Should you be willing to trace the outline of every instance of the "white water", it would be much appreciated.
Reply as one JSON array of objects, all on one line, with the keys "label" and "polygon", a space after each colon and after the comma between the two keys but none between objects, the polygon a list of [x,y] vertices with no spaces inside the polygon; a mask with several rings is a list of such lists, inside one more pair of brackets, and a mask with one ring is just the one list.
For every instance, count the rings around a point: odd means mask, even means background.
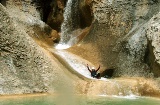
[{"label": "white water", "polygon": [[90,75],[90,73],[87,69],[86,65],[88,62],[91,66],[92,64],[87,61],[88,60],[83,59],[76,55],[72,54],[68,52],[65,52],[64,50],[60,50],[55,53],[63,58],[63,60],[64,60],[78,73],[82,75],[87,78],[93,79]]},{"label": "white water", "polygon": [[66,49],[72,46],[65,44],[60,44],[62,43],[58,44],[54,47],[57,49]]},{"label": "white water", "polygon": [[71,23],[72,25],[72,19],[71,15],[72,7],[72,0],[68,0],[65,8],[64,14],[63,17],[64,15],[64,20],[61,27],[61,38],[60,43],[64,43],[65,44],[64,42],[67,42],[70,38],[70,34],[69,34]]},{"label": "white water", "polygon": [[[133,94],[129,94],[131,95],[121,96],[123,95],[111,95],[113,97],[118,98],[131,99],[137,99],[141,97]],[[98,95],[98,96],[103,97],[110,97],[110,95],[103,94],[102,95]]]},{"label": "white water", "polygon": [[141,97],[133,94],[129,94],[131,95],[122,96],[112,95],[112,97],[120,98],[131,99],[136,99]]},{"label": "white water", "polygon": [[[119,84],[121,83],[116,81],[116,80],[104,78],[99,79],[93,78],[92,78],[90,73],[87,68],[87,64],[89,64],[90,68],[93,67],[98,68],[96,64],[96,66],[94,65],[90,62],[76,55],[71,53],[64,50],[53,50],[55,51],[49,50],[60,57],[61,60],[62,58],[64,62],[62,63],[67,63],[68,67],[70,66],[72,68],[70,72],[77,73],[74,75],[81,76],[83,78],[87,78],[91,80],[102,81],[108,82],[111,86],[112,85],[118,89],[119,93],[117,95],[113,95],[112,97],[121,98],[131,99],[135,99],[138,98],[139,93],[132,92],[132,87],[128,87],[127,90],[124,91],[123,88],[124,88],[123,85]],[[105,87],[103,92],[98,95],[100,96],[108,96],[105,91],[106,91],[106,89]]]},{"label": "white water", "polygon": [[65,8],[63,16],[64,16],[64,20],[61,26],[61,36],[60,43],[55,47],[58,49],[64,49],[68,48],[74,44],[76,43],[76,39],[77,33],[74,33],[74,29],[75,31],[79,26],[79,19],[78,4],[78,0],[68,0]]},{"label": "white water", "polygon": [[[76,43],[76,38],[77,40],[78,33],[76,33],[76,27],[73,26],[78,23],[74,20],[73,19],[72,15],[77,15],[74,13],[76,11],[78,11],[78,0],[74,1],[76,0],[68,0],[65,10],[64,15],[64,22],[62,23],[61,30],[61,38],[60,42],[56,47],[56,49],[66,49],[70,47],[74,44]],[[91,68],[92,67],[95,66],[92,63],[76,55],[65,51],[66,50],[58,50],[53,52],[55,53],[59,56],[75,71],[76,71],[77,75],[81,75],[89,79],[92,79],[97,80],[97,79],[91,77],[91,75],[87,68],[86,64],[89,64]],[[114,97],[123,98],[133,99],[137,98],[137,96],[132,94],[133,93],[128,91],[128,95],[126,96],[122,96],[121,92],[120,93],[119,91],[119,95],[112,96]],[[102,79],[98,79],[98,80],[111,82],[121,91],[121,87],[116,81],[109,81],[111,80],[104,78],[100,78]],[[105,94],[103,94],[99,96],[108,96]],[[74,8],[74,12],[72,11]],[[112,2],[112,0],[109,1]],[[96,66],[95,68],[97,68]],[[74,7],[73,6],[74,4]]]},{"label": "white water", "polygon": [[[54,51],[54,53],[55,53],[62,58],[63,58],[63,60],[67,62],[69,66],[70,65],[78,74],[82,75],[87,78],[91,79],[95,79],[96,78],[92,78],[90,73],[87,68],[87,64],[89,64],[90,68],[92,67],[99,68],[97,67],[96,67],[90,62],[74,54],[67,52],[63,50],[57,50],[59,51]],[[102,79],[97,79],[100,80],[105,81],[109,81],[109,80],[105,78],[100,78]]]}]

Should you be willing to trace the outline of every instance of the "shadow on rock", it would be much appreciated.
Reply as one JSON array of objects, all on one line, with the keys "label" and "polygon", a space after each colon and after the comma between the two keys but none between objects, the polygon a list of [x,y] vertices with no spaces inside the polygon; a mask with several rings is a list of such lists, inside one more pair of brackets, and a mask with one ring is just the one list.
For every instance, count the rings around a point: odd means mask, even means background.
[{"label": "shadow on rock", "polygon": [[111,78],[112,77],[115,70],[116,69],[107,69],[105,70],[101,73],[101,77],[107,78]]}]

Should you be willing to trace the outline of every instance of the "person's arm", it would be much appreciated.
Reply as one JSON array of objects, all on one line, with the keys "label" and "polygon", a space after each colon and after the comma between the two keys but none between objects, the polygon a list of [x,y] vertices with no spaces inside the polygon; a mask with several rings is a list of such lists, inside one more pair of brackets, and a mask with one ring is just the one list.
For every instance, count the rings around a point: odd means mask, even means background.
[{"label": "person's arm", "polygon": [[90,70],[89,67],[87,63],[87,67],[90,72],[92,71]]},{"label": "person's arm", "polygon": [[100,68],[100,64],[98,68],[96,71],[98,71]]}]

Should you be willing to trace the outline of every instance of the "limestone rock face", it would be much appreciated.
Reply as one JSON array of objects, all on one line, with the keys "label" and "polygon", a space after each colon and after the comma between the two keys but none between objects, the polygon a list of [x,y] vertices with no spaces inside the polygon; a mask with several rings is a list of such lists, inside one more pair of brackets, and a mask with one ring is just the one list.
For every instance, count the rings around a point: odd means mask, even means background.
[{"label": "limestone rock face", "polygon": [[93,18],[92,10],[91,5],[91,0],[79,0],[79,5],[80,19],[80,24],[81,28],[88,27],[91,25]]},{"label": "limestone rock face", "polygon": [[[70,73],[66,68],[67,64],[62,65],[53,55],[54,54],[44,49],[50,48],[55,43],[59,41],[59,36],[57,31],[62,21],[62,11],[67,0],[54,0],[53,2],[49,0],[46,2],[42,0],[40,3],[35,0],[25,0],[21,1],[13,0],[1,0],[0,2],[7,7],[7,9],[0,4],[0,72],[0,94],[14,94],[46,92],[53,92],[58,91],[64,93],[66,89],[70,91],[76,86],[76,92],[80,94],[86,94],[95,95],[99,94],[120,95],[130,95],[130,92],[139,95],[159,95],[160,93],[158,82],[144,79],[120,79],[108,81],[88,81],[83,78],[83,80],[77,75]],[[139,1],[131,0],[80,0],[79,9],[81,17],[81,27],[91,26],[84,29],[78,37],[79,44],[67,50],[78,55],[97,65],[101,63],[101,70],[105,70],[107,68],[115,68],[116,70],[113,76],[143,76],[152,77],[152,71],[157,78],[159,75],[159,26],[159,13],[160,6],[158,0],[141,0]],[[54,10],[46,12],[46,13],[50,12],[49,19],[47,15],[44,19],[44,11],[47,10],[48,4]],[[54,26],[57,30],[54,30],[39,19],[44,20],[48,19],[48,25],[59,23]],[[28,6],[24,8],[19,8],[21,7]],[[84,19],[84,25],[82,23]],[[68,69],[71,69],[69,65]],[[113,92],[109,91],[113,89]],[[58,22],[59,17],[60,15],[60,19]]]},{"label": "limestone rock face", "polygon": [[147,38],[145,32],[146,23],[152,18],[152,16],[158,13],[160,9],[160,5],[159,1],[147,0],[138,1],[132,0],[97,0],[93,0],[91,3],[92,12],[94,17],[94,19],[89,33],[82,41],[77,47],[70,48],[68,51],[70,51],[79,55],[92,62],[96,65],[101,64],[102,66],[102,70],[105,70],[107,68],[114,68],[116,69],[115,76],[154,76],[148,72],[150,72],[150,71],[146,61],[147,51],[148,46],[147,43]]},{"label": "limestone rock face", "polygon": [[[46,0],[48,1],[44,0],[1,0],[0,3],[8,9],[9,9],[13,10],[12,9],[16,11],[16,10],[20,10],[22,12],[29,14],[33,15],[32,16],[44,21],[45,22],[47,22],[48,17],[50,12],[52,9],[52,0]],[[59,1],[61,0],[57,0]]]},{"label": "limestone rock face", "polygon": [[54,2],[53,0],[51,4],[50,4],[52,9],[51,10],[49,13],[49,15],[47,19],[47,24],[48,24],[54,29],[58,31],[60,31],[62,22],[63,22],[63,18],[64,8],[67,0],[54,0]]},{"label": "limestone rock face", "polygon": [[[18,10],[11,8],[6,9],[9,11],[9,13],[8,11],[10,17],[15,21],[15,24],[20,27],[19,30],[23,30],[29,35],[33,38],[40,44],[43,46],[50,45],[48,46],[53,46],[53,44],[58,42],[60,38],[59,35],[56,30],[54,30],[49,26],[36,17],[35,18],[32,14],[23,12],[23,11],[16,9]],[[44,43],[39,43],[42,42]]]},{"label": "limestone rock face", "polygon": [[23,12],[28,13],[37,18],[41,19],[41,11],[38,7],[40,6],[40,3],[38,3],[33,0],[20,0],[22,1],[18,0],[1,0],[2,6],[3,4],[6,8],[10,8],[11,9],[23,11]]},{"label": "limestone rock face", "polygon": [[[61,25],[64,20],[64,15],[63,17],[64,12],[67,2],[67,0],[54,0],[56,1],[52,1],[51,5],[50,3],[52,9],[51,10],[47,19],[47,24],[53,28],[54,29],[58,31],[61,31]],[[92,17],[91,10],[91,0],[78,0],[80,1],[76,1],[78,4],[72,5],[73,7],[71,8],[74,8],[75,5],[79,5],[78,6],[77,8],[79,9],[78,13],[80,20],[79,18],[78,23],[81,23],[79,24],[78,24],[80,28],[82,28],[89,27],[91,24],[93,16]],[[71,17],[74,17],[74,13],[73,13]],[[74,0],[72,1],[75,2],[75,1]]]},{"label": "limestone rock face", "polygon": [[49,59],[50,55],[52,55],[42,48],[37,44],[35,42],[26,32],[23,28],[21,29],[18,23],[17,25],[15,19],[11,17],[10,16],[7,10],[0,3],[0,43],[1,41],[0,48],[0,94],[18,94],[40,92],[56,91],[59,87],[58,86],[60,83],[61,85],[67,83],[68,85],[67,81],[63,82],[63,80],[59,78],[65,78],[65,80],[68,80],[68,77],[60,70],[65,70],[65,68],[52,56],[53,59]]},{"label": "limestone rock face", "polygon": [[160,13],[159,13],[154,16],[152,18],[148,23],[147,29],[146,32],[147,37],[148,41],[148,58],[147,60],[152,70],[152,71],[156,77],[159,77],[160,75]]}]

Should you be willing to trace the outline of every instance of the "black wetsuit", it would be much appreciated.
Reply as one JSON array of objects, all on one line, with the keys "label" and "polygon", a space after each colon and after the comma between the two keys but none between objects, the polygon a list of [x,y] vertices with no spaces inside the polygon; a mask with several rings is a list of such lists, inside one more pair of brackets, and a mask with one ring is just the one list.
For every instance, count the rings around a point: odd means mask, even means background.
[{"label": "black wetsuit", "polygon": [[91,77],[94,77],[92,78],[97,77],[97,71],[94,69],[92,69],[91,72]]},{"label": "black wetsuit", "polygon": [[99,67],[96,71],[95,69],[90,70],[88,66],[87,67],[91,74],[91,77],[96,78],[100,78],[100,73],[97,74],[97,72],[100,68],[100,65]]}]

